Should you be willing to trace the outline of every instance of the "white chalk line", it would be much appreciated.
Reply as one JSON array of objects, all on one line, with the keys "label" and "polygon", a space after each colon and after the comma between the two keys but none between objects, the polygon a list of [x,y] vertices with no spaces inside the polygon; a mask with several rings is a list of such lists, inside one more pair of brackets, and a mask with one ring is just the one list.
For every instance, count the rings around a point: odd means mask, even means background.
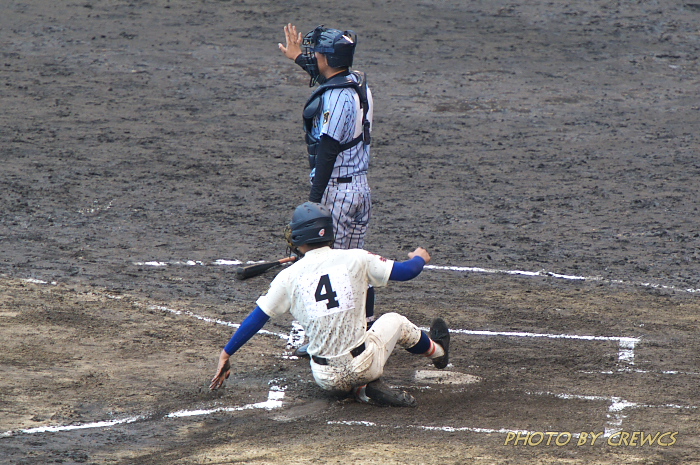
[{"label": "white chalk line", "polygon": [[22,281],[33,284],[42,284],[47,285],[45,284],[57,285],[57,282],[53,281],[49,283],[49,282],[33,278],[25,278],[20,280],[22,280]]},{"label": "white chalk line", "polygon": [[[565,394],[560,394],[544,392],[525,392],[524,394],[534,396],[552,396],[566,400],[570,399],[592,401],[609,402],[607,417],[611,420],[606,424],[604,438],[621,430],[622,422],[628,416],[621,413],[626,409],[649,408],[662,408],[686,410],[696,409],[699,407],[692,405],[666,404],[646,404],[631,402],[615,396],[600,396]],[[179,418],[186,418],[198,416],[205,416],[220,413],[229,413],[255,409],[273,410],[283,407],[286,387],[271,386],[267,401],[233,407],[219,407],[207,409],[183,410],[172,412],[160,417],[160,419]],[[100,421],[91,423],[56,426],[44,426],[32,428],[8,431],[0,434],[0,439],[25,434],[31,434],[52,433],[77,430],[104,428],[141,421],[157,419],[150,415],[138,415],[118,420]],[[469,432],[490,434],[495,433],[505,434],[510,433],[532,434],[536,431],[531,431],[506,428],[495,429],[474,427],[436,426],[414,425],[382,425],[369,421],[353,421],[331,420],[326,423],[332,425],[396,428],[415,428],[429,431],[446,432]],[[271,384],[282,380],[270,380]],[[578,437],[578,433],[574,433],[573,437]]]},{"label": "white chalk line", "polygon": [[285,394],[283,390],[271,389],[268,394],[268,398],[266,401],[237,407],[221,407],[210,409],[186,410],[182,410],[170,413],[165,416],[167,418],[182,418],[187,417],[209,415],[222,412],[234,412],[253,409],[263,409],[270,410],[282,407]]},{"label": "white chalk line", "polygon": [[[519,332],[480,330],[450,329],[450,333],[483,336],[562,339],[590,341],[616,341],[618,345],[618,363],[626,364],[617,369],[615,373],[650,373],[666,375],[698,375],[698,373],[669,370],[660,371],[646,370],[632,370],[631,367],[635,365],[635,348],[641,341],[640,337],[617,336],[604,336]],[[303,328],[294,320],[289,334],[271,332],[266,330],[260,330],[258,334],[270,335],[287,341],[288,347],[299,347],[303,342],[305,337]],[[206,322],[236,328],[240,327],[240,324],[203,316],[187,311],[176,310],[164,306],[150,305],[150,309],[188,316]],[[107,296],[111,298],[119,299],[123,296]],[[285,354],[282,358],[295,358]],[[606,371],[601,374],[613,374]],[[428,331],[428,327],[421,330]]]},{"label": "white chalk line", "polygon": [[443,270],[478,273],[518,275],[532,277],[548,277],[568,280],[601,282],[609,284],[618,284],[638,286],[692,293],[700,293],[700,289],[690,288],[680,288],[676,286],[665,285],[648,282],[634,281],[627,281],[615,279],[609,279],[598,276],[580,276],[560,274],[543,270],[537,271],[505,270],[493,269],[474,267],[442,266],[426,265],[425,268],[437,270]]},{"label": "white chalk line", "polygon": [[[531,333],[525,332],[510,332],[479,330],[473,330],[451,329],[450,332],[472,335],[514,337],[584,340],[617,341],[619,345],[618,356],[618,362],[634,365],[634,349],[641,339],[635,337],[613,336],[596,336],[565,334]],[[241,325],[222,320],[203,316],[188,311],[182,311],[163,306],[152,305],[148,308],[180,315],[185,315],[202,321],[235,328]],[[295,321],[290,334],[277,333],[264,330],[259,330],[260,334],[272,335],[289,341],[289,345],[297,347],[304,338],[303,329]],[[49,284],[36,280],[24,280],[36,283]],[[111,298],[119,299],[123,296],[107,296]]]},{"label": "white chalk line", "polygon": [[[505,332],[481,330],[472,330],[450,329],[450,333],[489,336],[562,339],[608,341],[617,341],[619,345],[618,356],[618,361],[634,365],[634,348],[642,339],[634,337],[602,336],[596,336],[565,334],[531,333],[525,332]],[[222,320],[201,316],[189,311],[182,311],[163,306],[151,305],[149,309],[159,310],[179,315],[186,315],[207,322],[237,328],[241,325]],[[297,322],[293,322],[293,327],[290,334],[276,333],[263,330],[259,331],[260,334],[266,334],[275,336],[289,341],[290,345],[296,347],[303,341],[304,337],[303,329]],[[421,328],[423,330],[427,332],[428,328]]]},{"label": "white chalk line", "polygon": [[86,429],[111,427],[116,425],[123,424],[133,423],[147,418],[144,416],[140,415],[117,420],[101,421],[92,423],[64,425],[60,426],[43,426],[25,429],[15,430],[11,430],[0,434],[0,438],[4,438],[14,436],[21,434],[27,434],[48,433]]},{"label": "white chalk line", "polygon": [[[618,362],[628,365],[634,365],[634,349],[641,339],[634,337],[612,336],[600,336],[565,334],[532,333],[526,332],[508,332],[498,331],[476,330],[450,329],[450,333],[485,336],[562,339],[592,341],[618,341]],[[289,347],[298,347],[304,341],[304,329],[294,320],[292,329],[289,334],[277,333],[262,330],[258,333],[271,335],[287,341]],[[152,305],[148,308],[163,311],[179,315],[186,315],[202,321],[236,328],[241,325],[222,320],[201,316],[189,311],[182,311],[163,306]],[[428,331],[428,327],[421,330]]]},{"label": "white chalk line", "polygon": [[690,405],[668,404],[642,404],[625,400],[620,397],[614,396],[609,397],[605,396],[576,395],[566,394],[559,394],[548,392],[538,392],[532,393],[526,392],[526,394],[545,396],[553,396],[557,398],[568,400],[569,399],[593,401],[601,401],[610,403],[607,414],[608,422],[605,428],[605,437],[621,430],[622,424],[628,415],[623,412],[627,409],[646,408],[664,408],[684,410],[697,409],[697,406]]},{"label": "white chalk line", "polygon": [[[627,281],[616,279],[610,279],[597,276],[582,276],[561,274],[544,270],[537,271],[509,270],[475,267],[426,265],[424,269],[464,272],[472,273],[503,274],[530,277],[546,277],[577,281],[587,281],[637,286],[682,292],[693,293],[700,293],[700,289],[694,288],[681,288],[676,286],[666,285],[648,282],[634,281]],[[233,266],[243,264],[243,261],[237,260],[218,259],[208,264],[201,261],[186,260],[182,261],[147,261],[131,262],[136,266],[162,267],[173,266]],[[259,261],[250,261],[244,262],[247,264],[263,263],[265,260]]]},{"label": "white chalk line", "polygon": [[[486,336],[519,337],[605,341],[617,341],[619,345],[618,360],[634,365],[634,348],[642,339],[634,337],[536,333],[451,329],[451,333]],[[562,398],[577,398],[589,400],[609,400],[611,404],[608,411],[609,424],[610,428],[606,427],[606,434],[611,434],[617,430],[626,416],[618,413],[627,408],[652,407],[696,409],[696,406],[660,405],[638,404],[625,401],[618,397],[584,396],[544,393]],[[167,414],[164,418],[180,418],[213,414],[223,412],[231,412],[259,408],[278,408],[282,406],[283,391],[270,390],[268,401],[239,407],[220,407],[212,409],[183,410]],[[119,420],[104,421],[87,424],[42,427],[8,432],[0,434],[0,438],[7,437],[21,433],[28,434],[47,432],[69,431],[74,429],[101,428],[130,423],[149,418],[145,416],[137,416]],[[465,431],[485,433],[497,433],[520,432],[525,435],[529,431],[500,428],[495,429],[468,427],[435,427],[415,425],[409,425],[406,427],[443,431]],[[205,322],[237,328],[241,325],[218,319],[201,316],[189,311],[175,310],[165,306],[151,305],[150,309],[188,316]],[[286,339],[293,347],[303,341],[303,328],[295,323],[289,335],[261,330],[260,333]],[[340,421],[327,424],[359,424],[369,426],[382,426],[372,422],[344,422]],[[40,280],[24,280],[40,284],[50,284]],[[107,296],[118,299],[123,296]]]},{"label": "white chalk line", "polygon": [[[618,361],[633,366],[635,355],[634,350],[637,344],[641,342],[641,338],[621,336],[600,336],[565,334],[559,334],[474,330],[450,329],[451,332],[472,335],[512,337],[524,337],[580,340],[617,341],[619,345],[618,354]],[[278,333],[260,329],[259,334],[271,335],[281,339],[286,339],[289,347],[297,347],[303,343],[304,337],[303,329],[294,321],[290,334]],[[235,329],[241,325],[218,319],[202,316],[189,311],[182,311],[163,306],[152,305],[148,308],[176,314],[188,316],[205,322],[228,326]],[[604,371],[599,374],[630,373],[649,373],[667,375],[687,375],[696,376],[700,373],[671,370],[643,370],[633,369],[629,366],[623,366],[614,371]],[[57,284],[54,282],[50,283],[33,279],[25,279],[24,281],[40,284]],[[125,296],[107,295],[106,297],[114,299],[121,299]],[[282,358],[294,358],[287,354]],[[141,304],[134,303],[135,307]]]},{"label": "white chalk line", "polygon": [[597,375],[601,374],[606,375],[614,375],[622,373],[652,374],[671,375],[696,376],[700,376],[700,372],[689,372],[674,370],[664,370],[660,371],[639,369],[627,367],[621,367],[613,371],[579,371],[579,373],[588,374],[593,374]]},{"label": "white chalk line", "polygon": [[[471,330],[451,329],[450,332],[472,335],[514,337],[525,337],[538,338],[592,340],[609,341],[617,341],[619,345],[618,354],[618,362],[634,366],[634,349],[641,339],[634,337],[600,336],[595,336],[564,334],[531,333],[525,332],[506,332],[479,330]],[[226,326],[237,329],[241,325],[218,319],[197,315],[192,312],[172,309],[168,307],[152,305],[148,308],[169,312],[178,315],[186,315],[207,322]],[[300,345],[299,341],[303,341],[304,336],[302,327],[293,327],[290,334],[275,333],[265,330],[259,330],[260,334],[272,335],[279,338],[287,340],[289,345],[293,347]],[[187,261],[189,262],[169,262],[172,263],[185,263],[195,265],[203,262]],[[47,284],[49,283],[33,280],[31,282]],[[232,261],[229,263],[241,263],[238,261]],[[217,260],[218,263],[224,260]]]},{"label": "white chalk line", "polygon": [[[450,329],[450,333],[489,336],[536,338],[567,339],[576,340],[617,341],[619,345],[618,356],[618,362],[634,365],[634,351],[636,344],[640,342],[641,338],[631,337],[605,336],[595,336],[564,334],[531,333],[527,332],[505,332],[481,330],[472,330]],[[182,311],[163,306],[151,305],[149,309],[159,310],[179,315],[186,315],[207,322],[237,328],[241,325],[217,319],[197,315],[189,311]],[[261,330],[257,333],[272,335],[288,341],[290,346],[298,346],[304,338],[303,328],[297,322],[293,322],[293,327],[289,334],[275,333],[263,330]],[[419,328],[427,332],[429,328]]]},{"label": "white chalk line", "polygon": [[617,341],[619,345],[618,356],[618,361],[626,364],[634,365],[634,349],[641,339],[636,337],[602,336],[575,335],[571,334],[555,334],[539,333],[517,332],[490,331],[482,330],[472,330],[450,329],[450,333],[455,333],[473,335],[511,337],[538,338],[563,339],[597,341]]},{"label": "white chalk line", "polygon": [[505,434],[509,432],[519,432],[524,435],[528,431],[524,430],[516,430],[504,428],[498,429],[471,427],[464,427],[442,426],[438,427],[434,426],[412,425],[385,425],[370,421],[360,421],[354,420],[350,421],[336,420],[330,420],[325,423],[329,425],[354,426],[373,427],[399,429],[404,428],[413,428],[431,431],[452,432],[466,432],[485,433],[489,434],[498,433]]},{"label": "white chalk line", "polygon": [[[175,314],[188,316],[202,321],[235,328],[239,328],[240,324],[233,323],[218,319],[201,316],[189,311],[183,311],[169,308],[169,307],[154,305],[152,305],[147,308],[154,310],[158,310]],[[290,339],[290,335],[272,332],[265,330],[259,330],[257,334],[263,334],[275,336],[286,340]],[[135,305],[139,305],[137,302]]]},{"label": "white chalk line", "polygon": [[[628,416],[621,413],[626,409],[649,408],[663,408],[684,410],[699,409],[693,405],[660,404],[658,405],[629,402],[619,397],[593,396],[565,394],[556,394],[548,392],[525,392],[526,395],[539,396],[552,396],[566,400],[571,399],[592,401],[609,402],[610,404],[607,410],[607,416],[609,420],[605,428],[604,438],[621,431],[622,421]],[[396,429],[401,428],[409,428],[450,433],[457,432],[466,432],[492,434],[504,434],[511,433],[532,434],[540,432],[507,428],[492,428],[470,427],[410,425],[387,425],[369,421],[355,421],[329,420],[327,424],[332,425],[375,427]],[[580,433],[572,433],[572,437],[579,437]]]},{"label": "white chalk line", "polygon": [[[65,425],[54,425],[15,430],[11,430],[0,434],[0,439],[26,434],[30,434],[53,433],[78,430],[105,428],[123,424],[129,424],[141,421],[158,419],[151,415],[138,415],[121,419]],[[209,415],[223,412],[227,413],[255,409],[261,409],[270,410],[282,407],[286,387],[272,386],[271,387],[266,401],[235,407],[220,407],[209,409],[185,410],[181,410],[164,415],[159,419],[173,418],[183,418],[197,416]]]}]

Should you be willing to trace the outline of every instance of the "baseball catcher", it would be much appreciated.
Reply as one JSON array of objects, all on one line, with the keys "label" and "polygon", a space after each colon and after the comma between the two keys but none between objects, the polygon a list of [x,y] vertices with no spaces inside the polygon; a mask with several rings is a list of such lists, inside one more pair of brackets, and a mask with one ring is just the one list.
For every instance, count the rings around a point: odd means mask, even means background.
[{"label": "baseball catcher", "polygon": [[310,86],[319,85],[306,102],[302,115],[309,162],[311,187],[308,201],[324,204],[331,212],[334,220],[336,249],[363,248],[371,213],[371,198],[367,175],[369,166],[373,105],[372,94],[368,87],[365,73],[351,69],[358,36],[352,31],[335,29],[319,26],[302,37],[293,24],[284,27],[286,45],[279,44],[280,49],[286,57],[293,60],[310,75]]}]

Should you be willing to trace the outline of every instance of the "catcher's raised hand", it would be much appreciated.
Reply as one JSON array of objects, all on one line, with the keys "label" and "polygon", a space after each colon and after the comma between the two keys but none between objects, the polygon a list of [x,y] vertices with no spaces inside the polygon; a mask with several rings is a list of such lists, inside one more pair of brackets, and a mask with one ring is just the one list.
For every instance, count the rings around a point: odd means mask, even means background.
[{"label": "catcher's raised hand", "polygon": [[230,369],[231,367],[229,359],[229,355],[224,351],[222,351],[220,356],[217,370],[216,375],[212,378],[210,386],[209,385],[210,390],[215,390],[222,386],[224,382],[230,375]]},{"label": "catcher's raised hand", "polygon": [[302,37],[301,33],[297,31],[296,26],[290,23],[284,27],[286,45],[278,44],[279,48],[288,59],[295,60],[302,52],[301,46],[302,44]]}]

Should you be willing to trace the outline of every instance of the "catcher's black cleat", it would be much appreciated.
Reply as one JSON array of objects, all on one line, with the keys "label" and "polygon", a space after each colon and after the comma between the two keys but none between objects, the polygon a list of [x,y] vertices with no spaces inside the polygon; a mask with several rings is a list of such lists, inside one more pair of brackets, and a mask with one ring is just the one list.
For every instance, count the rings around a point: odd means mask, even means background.
[{"label": "catcher's black cleat", "polygon": [[309,344],[304,344],[294,350],[293,355],[299,357],[309,357],[308,350],[308,348]]},{"label": "catcher's black cleat", "polygon": [[447,324],[442,318],[435,318],[431,323],[429,335],[430,339],[441,346],[445,353],[443,356],[432,359],[434,366],[439,369],[444,369],[449,364],[449,348],[450,336]]},{"label": "catcher's black cleat", "polygon": [[356,390],[356,399],[361,402],[372,403],[382,406],[405,407],[415,407],[417,404],[416,399],[408,393],[402,390],[392,388],[385,383],[380,378],[369,383],[363,388]]}]

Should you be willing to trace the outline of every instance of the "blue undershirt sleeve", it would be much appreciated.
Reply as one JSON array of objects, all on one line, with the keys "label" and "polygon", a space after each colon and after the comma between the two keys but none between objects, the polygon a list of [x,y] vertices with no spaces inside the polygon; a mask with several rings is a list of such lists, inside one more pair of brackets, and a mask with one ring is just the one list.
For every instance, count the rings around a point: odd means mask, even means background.
[{"label": "blue undershirt sleeve", "polygon": [[420,256],[416,256],[404,262],[394,262],[392,270],[389,279],[395,281],[406,281],[414,278],[420,274],[426,264],[424,259]]},{"label": "blue undershirt sleeve", "polygon": [[258,305],[241,324],[237,331],[233,335],[230,340],[224,348],[224,350],[227,354],[232,355],[260,330],[270,318]]}]

